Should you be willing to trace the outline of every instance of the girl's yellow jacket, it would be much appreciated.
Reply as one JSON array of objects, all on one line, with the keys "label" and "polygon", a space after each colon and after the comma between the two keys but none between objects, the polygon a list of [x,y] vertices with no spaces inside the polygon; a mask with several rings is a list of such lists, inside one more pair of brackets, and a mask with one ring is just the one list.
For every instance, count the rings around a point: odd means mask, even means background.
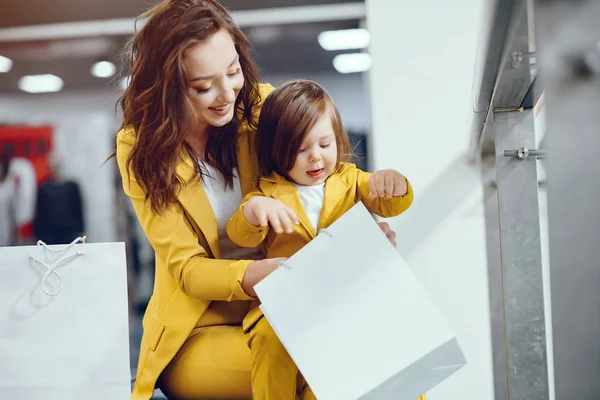
[{"label": "girl's yellow jacket", "polygon": [[[397,216],[409,208],[413,200],[413,190],[407,179],[407,193],[403,196],[393,197],[389,199],[379,198],[370,199],[368,182],[371,174],[360,170],[353,164],[348,163],[343,165],[340,171],[329,176],[325,183],[325,196],[318,227],[312,227],[297,190],[293,184],[286,179],[276,174],[269,177],[261,177],[258,189],[246,195],[242,203],[235,214],[231,217],[227,225],[227,233],[231,240],[242,247],[256,247],[262,243],[266,248],[268,257],[290,257],[315,237],[317,232],[329,226],[358,202],[362,201],[369,211],[385,218]],[[243,212],[244,205],[252,198],[258,196],[263,196],[277,199],[293,209],[296,213],[300,223],[293,226],[293,233],[285,233],[279,234],[267,227],[257,227],[250,224],[245,218]],[[254,308],[243,321],[244,332],[255,323],[262,314],[259,308]]]}]

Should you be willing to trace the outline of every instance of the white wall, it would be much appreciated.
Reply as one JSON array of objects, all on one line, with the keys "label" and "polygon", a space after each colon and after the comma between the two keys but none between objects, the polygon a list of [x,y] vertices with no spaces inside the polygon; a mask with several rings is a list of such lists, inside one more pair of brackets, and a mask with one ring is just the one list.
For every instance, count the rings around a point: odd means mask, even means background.
[{"label": "white wall", "polygon": [[404,0],[367,0],[367,24],[372,36],[370,51],[374,64],[369,74],[373,130],[371,152],[374,169],[397,168],[410,179],[415,191],[415,204],[406,214],[390,221],[398,235],[399,249],[411,267],[437,303],[455,331],[468,360],[468,365],[429,393],[429,400],[493,400],[492,365],[483,190],[478,166],[470,166],[465,155],[468,149],[472,111],[471,103],[476,55],[484,18],[484,0],[466,0],[458,2],[439,0],[408,1]]},{"label": "white wall", "polygon": [[116,241],[117,237],[114,179],[114,162],[101,165],[114,149],[114,138],[118,125],[114,107],[118,95],[109,91],[97,92],[77,92],[40,95],[26,95],[0,96],[0,121],[4,123],[27,124],[35,125],[48,124],[54,127],[55,148],[61,160],[64,174],[80,184],[84,205],[86,233],[90,242]]},{"label": "white wall", "polygon": [[359,131],[369,134],[371,126],[369,103],[367,95],[367,88],[365,80],[362,74],[354,73],[355,74],[324,73],[316,74],[281,75],[264,75],[262,81],[270,83],[276,87],[288,81],[296,79],[305,79],[312,80],[318,83],[326,89],[332,98],[339,110],[346,130]]}]

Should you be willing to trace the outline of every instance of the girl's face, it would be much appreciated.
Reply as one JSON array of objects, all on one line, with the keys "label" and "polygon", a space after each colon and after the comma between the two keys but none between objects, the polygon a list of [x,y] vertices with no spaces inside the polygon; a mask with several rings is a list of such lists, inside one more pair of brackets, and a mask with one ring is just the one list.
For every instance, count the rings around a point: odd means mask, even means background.
[{"label": "girl's face", "polygon": [[288,173],[294,182],[300,185],[306,186],[310,186],[322,184],[334,170],[337,164],[337,145],[331,119],[328,114],[324,114],[307,133],[302,142],[293,167]]},{"label": "girl's face", "polygon": [[244,78],[236,49],[230,34],[226,30],[222,29],[205,41],[189,48],[184,55],[184,62],[188,84],[188,93],[194,104],[198,115],[199,122],[203,128],[210,126],[221,127],[230,122],[233,118],[235,110],[235,101],[244,83]]}]

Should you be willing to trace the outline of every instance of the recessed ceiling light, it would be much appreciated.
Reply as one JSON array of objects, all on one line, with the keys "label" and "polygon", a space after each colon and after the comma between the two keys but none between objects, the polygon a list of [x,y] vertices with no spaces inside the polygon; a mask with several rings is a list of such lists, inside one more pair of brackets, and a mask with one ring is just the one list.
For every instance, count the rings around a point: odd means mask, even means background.
[{"label": "recessed ceiling light", "polygon": [[110,62],[106,61],[102,61],[94,64],[91,69],[91,74],[96,77],[101,78],[108,78],[113,76],[116,72],[116,68],[114,64]]},{"label": "recessed ceiling light", "polygon": [[12,67],[13,63],[14,62],[10,59],[6,57],[0,55],[0,73],[6,73],[10,71]]},{"label": "recessed ceiling light", "polygon": [[40,93],[57,92],[61,90],[64,84],[63,80],[57,76],[50,74],[45,74],[41,75],[30,75],[21,77],[19,81],[19,88],[23,91],[30,93]]},{"label": "recessed ceiling light", "polygon": [[329,51],[353,49],[360,49],[368,47],[370,40],[370,34],[368,30],[361,28],[359,29],[353,29],[321,32],[318,37],[318,41],[322,48]]},{"label": "recessed ceiling light", "polygon": [[341,54],[334,57],[333,62],[334,67],[338,72],[343,73],[350,73],[363,72],[369,70],[372,64],[371,56],[367,53],[352,53],[350,54]]},{"label": "recessed ceiling light", "polygon": [[267,45],[271,44],[277,40],[281,36],[282,32],[282,28],[275,26],[260,26],[249,29],[248,33],[253,43],[261,45]]}]

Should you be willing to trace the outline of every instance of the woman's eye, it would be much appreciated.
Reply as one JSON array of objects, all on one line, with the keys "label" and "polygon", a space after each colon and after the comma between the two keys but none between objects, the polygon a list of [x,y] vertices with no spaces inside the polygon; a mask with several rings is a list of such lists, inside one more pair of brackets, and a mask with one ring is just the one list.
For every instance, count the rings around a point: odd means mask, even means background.
[{"label": "woman's eye", "polygon": [[307,150],[305,148],[301,148],[299,151],[299,153],[303,153]]},{"label": "woman's eye", "polygon": [[195,89],[198,94],[205,93],[206,93],[211,89],[209,88],[197,88]]},{"label": "woman's eye", "polygon": [[328,148],[331,144],[331,142],[329,142],[329,143],[321,145],[321,148]]},{"label": "woman's eye", "polygon": [[237,69],[233,72],[227,75],[230,76],[235,76],[241,73],[241,68],[239,68]]}]

